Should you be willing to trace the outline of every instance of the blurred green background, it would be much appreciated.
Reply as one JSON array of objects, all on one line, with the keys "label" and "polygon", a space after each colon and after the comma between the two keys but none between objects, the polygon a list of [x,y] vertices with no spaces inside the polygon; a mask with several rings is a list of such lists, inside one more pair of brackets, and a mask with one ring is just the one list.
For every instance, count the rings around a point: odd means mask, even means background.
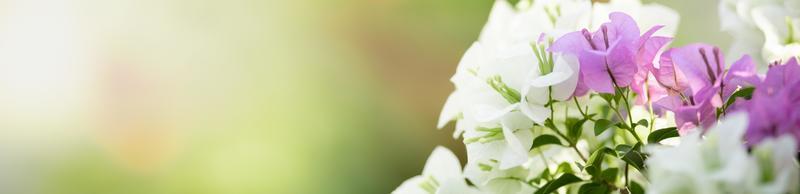
[{"label": "blurred green background", "polygon": [[[477,37],[491,7],[491,0],[350,0],[328,1],[231,0],[70,0],[0,0],[0,123],[0,193],[131,193],[389,193],[404,180],[421,172],[426,158],[437,144],[453,149],[464,160],[464,145],[451,138],[452,125],[437,131],[435,125],[441,107],[453,87],[448,81],[464,51]],[[716,1],[670,0],[659,2],[680,11],[682,17],[675,45],[703,41],[726,47],[729,37],[719,31]]]}]

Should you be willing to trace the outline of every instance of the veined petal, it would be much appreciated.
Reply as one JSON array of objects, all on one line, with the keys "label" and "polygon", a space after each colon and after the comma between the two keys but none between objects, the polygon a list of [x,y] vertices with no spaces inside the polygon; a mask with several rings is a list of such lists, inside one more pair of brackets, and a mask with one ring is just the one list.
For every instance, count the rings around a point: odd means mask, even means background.
[{"label": "veined petal", "polygon": [[549,52],[564,53],[574,55],[578,55],[585,50],[591,47],[581,32],[582,31],[575,31],[566,34],[557,39],[548,49]]},{"label": "veined petal", "polygon": [[[672,61],[686,77],[693,94],[705,87],[713,84],[710,74],[718,78],[721,74],[717,67],[725,68],[724,64],[723,56],[720,56],[720,61],[717,61],[712,53],[713,46],[702,44],[693,44],[673,49],[670,51]],[[706,54],[706,59],[701,55],[700,50],[704,50]],[[717,65],[718,62],[721,65]]]},{"label": "veined petal", "polygon": [[632,49],[628,47],[628,45],[617,43],[612,43],[611,47],[606,58],[607,63],[611,73],[613,75],[617,85],[620,87],[625,87],[631,84],[634,76],[638,70],[634,60],[635,56]]},{"label": "veined petal", "polygon": [[608,28],[609,37],[617,37],[617,40],[621,41],[625,43],[630,43],[636,40],[640,35],[639,27],[638,26],[634,19],[630,16],[621,12],[614,12],[608,15],[610,20],[611,20],[608,24],[609,30]]},{"label": "veined petal", "polygon": [[688,87],[688,83],[684,74],[676,67],[672,61],[671,56],[671,50],[663,52],[660,59],[659,68],[655,68],[653,74],[656,79],[658,83],[671,90],[670,92],[682,92]]},{"label": "veined petal", "polygon": [[587,87],[601,93],[614,93],[613,83],[609,75],[609,71],[606,64],[605,53],[596,51],[584,51],[579,57],[581,65],[581,73],[585,79],[584,83],[585,83]]}]

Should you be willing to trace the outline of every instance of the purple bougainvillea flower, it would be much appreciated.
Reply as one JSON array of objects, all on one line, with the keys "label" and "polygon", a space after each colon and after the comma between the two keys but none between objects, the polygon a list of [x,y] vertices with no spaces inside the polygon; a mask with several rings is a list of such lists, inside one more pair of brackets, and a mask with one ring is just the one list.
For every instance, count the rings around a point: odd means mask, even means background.
[{"label": "purple bougainvillea flower", "polygon": [[715,98],[715,94],[718,89],[714,87],[706,87],[693,96],[674,96],[664,97],[656,102],[654,104],[654,108],[657,112],[660,110],[668,110],[675,113],[675,122],[679,132],[682,135],[690,132],[697,127],[710,128],[716,119],[714,103],[718,103],[719,98]]},{"label": "purple bougainvillea flower", "polygon": [[[651,61],[660,47],[664,45],[665,39],[659,38],[654,41],[649,41],[653,33],[662,27],[657,25],[642,36],[636,23],[629,15],[619,12],[614,12],[609,15],[610,22],[602,24],[598,30],[592,33],[585,29],[565,34],[560,38],[549,48],[551,52],[561,52],[576,55],[580,62],[580,75],[579,88],[583,86],[601,93],[615,93],[615,87],[627,87],[634,81],[634,77],[640,68],[637,64],[649,57]],[[583,91],[576,89],[576,94]],[[657,45],[658,49],[651,49]]]},{"label": "purple bougainvillea flower", "polygon": [[637,94],[635,104],[642,105],[648,101],[655,102],[667,96],[667,89],[660,85],[652,74],[654,74],[656,70],[653,63],[659,51],[668,43],[672,40],[672,38],[659,36],[653,37],[652,35],[658,30],[662,28],[662,26],[655,26],[642,35],[637,42],[638,50],[636,56],[636,63],[639,70],[634,77],[630,88]]},{"label": "purple bougainvillea flower", "polygon": [[686,46],[671,49],[670,56],[673,64],[685,75],[687,82],[692,94],[695,94],[704,88],[714,85],[722,77],[724,68],[724,58],[717,47],[704,44],[691,44]]},{"label": "purple bougainvillea flower", "polygon": [[760,81],[756,71],[755,64],[750,56],[745,55],[733,63],[724,76],[721,86],[723,90],[723,94],[722,95],[726,97],[725,99],[738,89],[742,87],[749,86],[753,86],[759,83]]},{"label": "purple bougainvillea flower", "polygon": [[743,87],[755,85],[759,82],[754,65],[749,56],[745,56],[738,60],[727,70],[718,48],[702,44],[693,44],[688,46],[671,49],[663,53],[660,60],[660,68],[653,68],[652,72],[659,84],[665,88],[670,96],[654,103],[654,109],[668,110],[675,113],[675,121],[680,133],[684,134],[696,127],[710,128],[716,119],[716,109],[723,106],[723,99],[727,99],[733,92]]},{"label": "purple bougainvillea flower", "polygon": [[741,86],[746,86],[755,84],[759,81],[756,73],[755,66],[751,58],[746,55],[738,60],[728,69],[724,62],[724,57],[718,48],[710,45],[702,44],[691,44],[686,46],[672,49],[663,55],[658,73],[654,73],[659,81],[666,87],[681,91],[688,85],[691,95],[695,95],[701,90],[708,87],[718,87],[720,96],[728,96]]},{"label": "purple bougainvillea flower", "polygon": [[683,93],[688,87],[688,82],[685,76],[682,71],[677,68],[672,61],[671,56],[671,49],[661,54],[658,68],[653,67],[652,73],[658,83],[666,89],[670,94],[674,95],[678,95],[678,93]]},{"label": "purple bougainvillea flower", "polygon": [[793,58],[783,65],[775,64],[770,65],[770,67],[763,82],[758,84],[756,92],[761,93],[768,95],[773,95],[780,91],[786,86],[794,83],[800,81],[800,66],[797,61],[797,60]]},{"label": "purple bougainvillea flower", "polygon": [[749,114],[750,122],[746,134],[747,144],[754,145],[767,138],[783,135],[790,135],[800,141],[800,109],[796,108],[800,106],[800,66],[795,59],[790,59],[788,62],[782,65],[775,64],[771,65],[763,82],[756,85],[756,89],[751,100],[746,102],[746,110]]},{"label": "purple bougainvillea flower", "polygon": [[[652,102],[656,102],[665,97],[669,96],[668,90],[657,82],[656,78],[649,72],[654,72],[652,64],[640,67],[641,68],[634,77],[634,82],[631,84],[631,88],[637,95],[634,103],[638,105],[645,105],[648,101]],[[662,115],[663,111],[660,109],[658,110],[654,110],[657,114]]]}]

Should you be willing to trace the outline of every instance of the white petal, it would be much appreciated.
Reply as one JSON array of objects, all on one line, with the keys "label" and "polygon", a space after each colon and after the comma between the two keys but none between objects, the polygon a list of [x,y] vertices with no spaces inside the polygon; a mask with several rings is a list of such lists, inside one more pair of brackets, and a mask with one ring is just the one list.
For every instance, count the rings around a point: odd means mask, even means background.
[{"label": "white petal", "polygon": [[490,122],[495,121],[499,119],[503,116],[515,109],[519,104],[514,104],[503,107],[499,107],[491,105],[483,104],[478,104],[469,108],[467,112],[471,113],[478,122]]},{"label": "white petal", "polygon": [[548,101],[547,92],[548,92],[546,88],[532,87],[524,87],[521,94],[523,97],[519,104],[519,108],[521,112],[531,120],[536,123],[542,124],[545,119],[549,117],[549,109],[545,108],[544,105]]},{"label": "white petal", "polygon": [[544,107],[543,105],[527,103],[529,102],[525,101],[523,102],[525,103],[521,103],[519,107],[520,111],[535,123],[543,124],[543,123],[549,116],[550,110]]},{"label": "white petal", "polygon": [[559,57],[556,57],[554,71],[559,72],[564,72],[565,74],[569,74],[567,79],[555,85],[553,89],[552,95],[554,99],[562,101],[568,99],[573,94],[578,82],[579,76],[579,63],[576,57],[569,55],[556,55]]},{"label": "white petal", "polygon": [[460,112],[461,112],[460,101],[460,94],[456,91],[449,95],[449,96],[446,101],[441,113],[440,112],[439,120],[437,124],[437,128],[439,129],[443,128],[446,124],[455,119]]},{"label": "white petal", "polygon": [[653,35],[662,36],[673,36],[676,34],[678,25],[680,18],[679,14],[674,10],[665,6],[655,3],[651,3],[641,7],[641,14],[638,16],[637,21],[642,29],[649,29],[656,25],[663,25],[665,26]]},{"label": "white petal", "polygon": [[719,121],[717,125],[713,127],[707,132],[710,137],[714,136],[718,137],[719,141],[718,143],[721,148],[727,148],[731,149],[743,147],[741,141],[747,126],[748,121],[747,112],[737,112],[729,114],[725,117]]},{"label": "white petal", "polygon": [[530,86],[537,87],[546,87],[554,85],[562,82],[568,79],[571,74],[571,71],[570,73],[560,72],[555,72],[555,71],[546,75],[538,77],[539,78],[534,79],[529,82]]},{"label": "white petal", "polygon": [[459,179],[452,179],[441,182],[440,187],[437,189],[436,194],[476,194],[481,193],[476,189],[469,186],[468,186],[463,178]]},{"label": "white petal", "polygon": [[503,134],[514,134],[512,135],[505,135],[507,147],[503,152],[502,160],[501,158],[499,169],[507,169],[518,166],[528,161],[528,148],[530,148],[533,139],[531,131],[527,129],[522,129],[514,133],[513,130],[507,127],[503,127]]},{"label": "white petal", "polygon": [[485,62],[487,60],[485,56],[484,50],[479,42],[474,42],[467,50],[462,57],[457,68],[458,71],[465,71],[479,66],[481,62]]},{"label": "white petal", "polygon": [[481,32],[479,40],[482,42],[500,42],[507,37],[504,36],[508,33],[506,31],[508,28],[508,22],[514,17],[516,13],[513,8],[508,2],[503,0],[495,1],[495,2],[489,15],[489,18],[487,22]]},{"label": "white petal", "polygon": [[390,193],[395,194],[430,194],[419,186],[423,182],[423,177],[421,176],[415,176],[405,181],[397,188],[393,191]]},{"label": "white petal", "polygon": [[429,157],[423,170],[423,175],[432,176],[438,181],[441,181],[451,179],[456,179],[462,177],[462,173],[460,163],[455,155],[449,150],[441,146],[437,146]]},{"label": "white petal", "polygon": [[495,54],[493,55],[496,59],[487,65],[483,65],[478,71],[480,76],[486,78],[493,76],[500,76],[503,82],[510,87],[519,90],[526,84],[531,72],[538,71],[538,64],[532,49],[528,43],[521,43],[517,44],[504,46],[495,50]]},{"label": "white petal", "polygon": [[513,194],[518,192],[522,189],[522,185],[520,181],[511,179],[496,179],[492,180],[487,183],[485,188],[493,193],[502,194]]},{"label": "white petal", "polygon": [[460,137],[463,132],[469,129],[475,129],[478,125],[478,124],[473,118],[465,116],[464,119],[459,120],[456,124],[455,128],[455,132],[453,134],[453,138],[457,140],[459,136]]}]

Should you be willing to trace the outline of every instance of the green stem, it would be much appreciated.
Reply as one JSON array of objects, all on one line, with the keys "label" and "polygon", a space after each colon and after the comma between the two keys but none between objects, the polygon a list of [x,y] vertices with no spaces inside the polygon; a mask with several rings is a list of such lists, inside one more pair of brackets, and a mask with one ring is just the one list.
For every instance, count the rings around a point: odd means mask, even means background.
[{"label": "green stem", "polygon": [[[617,85],[612,76],[612,80],[614,85],[615,91],[618,91],[622,98],[628,112],[627,117],[628,115],[629,124],[628,131],[634,136],[638,143],[640,143],[644,144],[642,140],[635,131],[633,124],[634,124],[631,113],[631,107],[628,101],[627,94],[623,94],[622,89]],[[619,114],[620,114],[618,110],[617,112]]]},{"label": "green stem", "polygon": [[577,149],[577,142],[570,141],[570,139],[565,135],[558,130],[554,123],[554,105],[555,101],[553,101],[552,94],[552,86],[548,86],[548,102],[550,110],[550,119],[552,123],[553,121],[553,127],[556,127],[556,129],[553,129],[557,134],[570,144],[570,145],[573,149],[579,156],[584,162],[588,162],[585,156]]},{"label": "green stem", "polygon": [[573,100],[576,106],[576,107],[584,118],[585,118],[592,121],[596,121],[597,120],[588,116],[588,107],[586,107],[587,109],[586,111],[583,110],[580,104],[577,99],[577,97],[573,97]]},{"label": "green stem", "polygon": [[649,87],[647,87],[649,84],[649,79],[646,79],[645,82],[645,87],[643,87],[645,96],[647,99],[648,108],[649,112],[650,120],[649,127],[649,131],[652,132],[654,127],[655,119],[651,97],[649,93]]}]

